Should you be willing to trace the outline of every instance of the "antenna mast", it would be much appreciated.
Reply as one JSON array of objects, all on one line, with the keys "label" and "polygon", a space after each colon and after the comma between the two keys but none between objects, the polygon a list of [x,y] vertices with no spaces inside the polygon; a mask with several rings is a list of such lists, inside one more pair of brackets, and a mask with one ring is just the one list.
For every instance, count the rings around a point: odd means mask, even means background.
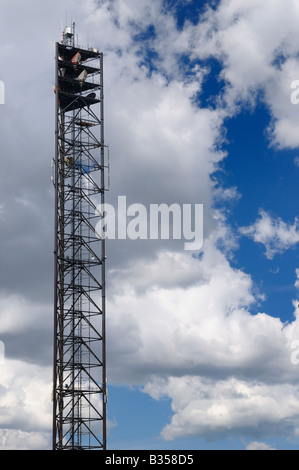
[{"label": "antenna mast", "polygon": [[82,49],[75,45],[75,22],[71,28],[65,28],[61,43],[56,42],[56,83],[55,170],[54,185],[55,189],[54,308],[54,353],[53,376],[53,450],[106,450],[106,357],[105,312],[105,241],[97,236],[95,226],[101,216],[96,207],[105,202],[105,178],[103,76],[103,54],[95,49]]}]

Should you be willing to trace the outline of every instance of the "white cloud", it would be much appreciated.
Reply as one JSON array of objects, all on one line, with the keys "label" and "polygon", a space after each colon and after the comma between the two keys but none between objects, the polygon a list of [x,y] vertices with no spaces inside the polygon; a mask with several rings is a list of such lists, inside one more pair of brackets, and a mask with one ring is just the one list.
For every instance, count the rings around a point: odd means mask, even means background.
[{"label": "white cloud", "polygon": [[299,415],[299,397],[297,391],[297,368],[291,361],[292,344],[299,336],[298,308],[296,304],[294,321],[287,324],[264,313],[254,315],[250,313],[251,306],[258,301],[251,278],[241,271],[232,268],[223,253],[215,248],[214,240],[206,240],[202,256],[196,260],[186,253],[161,252],[158,259],[144,264],[140,261],[133,267],[113,272],[115,284],[112,295],[108,296],[109,368],[110,373],[109,380],[129,384],[138,384],[156,400],[166,396],[171,399],[173,416],[170,422],[164,427],[161,436],[167,440],[183,437],[220,437],[228,434],[266,436],[288,429],[294,432]]},{"label": "white cloud", "polygon": [[246,450],[262,450],[260,451],[269,450],[276,450],[276,449],[263,442],[260,442],[254,441],[252,442],[246,446]]},{"label": "white cloud", "polygon": [[224,102],[234,115],[246,103],[254,106],[258,97],[266,104],[273,118],[269,130],[269,137],[274,144],[281,148],[294,148],[299,145],[298,131],[299,122],[297,106],[291,104],[291,83],[299,78],[299,64],[297,54],[297,46],[299,39],[299,35],[297,26],[299,18],[298,4],[292,0],[278,0],[264,1],[256,0],[249,2],[245,0],[223,0],[215,12],[210,8],[201,23],[190,30],[190,42],[193,46],[192,55],[203,59],[211,57],[217,58],[223,65],[221,75],[226,83],[223,96]]},{"label": "white cloud", "polygon": [[33,302],[29,302],[25,297],[16,295],[4,295],[3,292],[0,296],[0,335],[22,332],[24,334],[25,331],[33,328],[40,327],[46,324],[49,328],[52,322],[49,319],[49,314],[52,310],[52,305],[47,305],[41,302],[34,304]]},{"label": "white cloud", "polygon": [[6,450],[4,451],[13,450],[42,450],[49,449],[50,435],[46,433],[34,432],[24,432],[19,430],[7,429],[0,429],[0,450]]},{"label": "white cloud", "polygon": [[268,80],[265,85],[265,94],[268,107],[273,117],[272,123],[269,127],[269,136],[274,144],[279,148],[296,148],[299,143],[297,129],[299,123],[298,118],[298,105],[291,103],[291,95],[293,91],[291,88],[291,83],[299,77],[299,63],[298,58],[286,58],[285,62],[281,65],[279,70],[275,70],[274,78]]},{"label": "white cloud", "polygon": [[164,381],[154,381],[145,386],[145,391],[154,397],[158,394],[172,397],[172,409],[174,413],[170,423],[162,430],[163,439],[170,440],[183,436],[188,437],[221,437],[228,434],[238,433],[244,436],[257,432],[262,436],[275,434],[278,429],[283,430],[296,425],[299,415],[299,398],[297,386],[284,384],[268,385],[254,381],[245,381],[234,378],[228,378],[224,380],[216,380],[191,376],[171,377]]},{"label": "white cloud", "polygon": [[[6,442],[11,447],[18,448],[29,445],[31,448],[36,446],[38,448],[45,444],[46,435],[48,435],[50,429],[52,412],[51,397],[51,382],[52,376],[50,367],[38,366],[21,361],[16,361],[5,358],[4,364],[0,365],[1,372],[0,377],[0,424],[2,431],[0,434],[0,444],[3,448]],[[5,431],[8,427],[11,431]]]},{"label": "white cloud", "polygon": [[250,226],[240,228],[240,233],[251,238],[256,242],[264,245],[266,249],[266,254],[267,258],[272,259],[277,253],[281,253],[286,250],[295,247],[299,241],[299,219],[296,218],[293,224],[289,224],[285,222],[280,218],[275,218],[261,209],[259,218],[255,223]]},{"label": "white cloud", "polygon": [[[278,318],[274,318],[263,313],[254,316],[250,314],[250,306],[257,302],[254,292],[254,286],[250,277],[241,271],[232,268],[222,253],[207,243],[201,259],[194,259],[187,254],[161,253],[159,257],[159,264],[154,260],[142,266],[142,261],[133,269],[128,269],[114,273],[115,285],[114,296],[108,296],[109,324],[109,333],[111,345],[115,345],[120,334],[118,328],[122,325],[121,331],[122,343],[118,344],[116,353],[112,346],[109,355],[111,363],[111,380],[135,380],[140,383],[149,375],[162,373],[169,374],[192,373],[216,378],[225,375],[241,373],[248,377],[254,376],[263,380],[275,380],[284,377],[293,379],[290,358],[290,341],[296,338],[298,327],[296,322],[286,327]],[[182,282],[183,271],[186,276]]]}]

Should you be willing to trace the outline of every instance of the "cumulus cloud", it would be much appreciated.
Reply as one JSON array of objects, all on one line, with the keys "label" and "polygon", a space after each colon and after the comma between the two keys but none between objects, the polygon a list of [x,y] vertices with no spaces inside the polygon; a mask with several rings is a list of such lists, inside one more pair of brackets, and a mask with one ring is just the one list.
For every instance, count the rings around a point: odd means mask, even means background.
[{"label": "cumulus cloud", "polygon": [[[173,276],[161,283],[158,265],[148,265],[148,277],[144,269],[143,290],[137,295],[139,270],[123,272],[122,283],[116,280],[121,289],[109,303],[109,328],[111,345],[116,343],[118,337],[122,338],[115,350],[109,348],[110,369],[110,381],[144,384],[143,390],[157,400],[165,396],[171,398],[173,417],[162,431],[162,438],[169,440],[188,435],[194,437],[222,437],[225,433],[268,436],[291,425],[295,429],[299,411],[299,400],[296,383],[297,371],[291,361],[292,343],[298,336],[299,331],[297,307],[295,321],[285,326],[279,319],[263,313],[253,316],[248,308],[256,301],[250,277],[230,266],[223,254],[212,247],[205,250],[201,259],[193,259],[187,255],[161,254],[161,266],[173,263]],[[180,276],[180,268],[189,266],[189,286],[178,287],[176,276]],[[282,407],[278,406],[281,400],[286,404]],[[158,282],[155,284],[154,267]],[[118,330],[122,323],[124,331]],[[129,324],[124,326],[122,319]]]},{"label": "cumulus cloud", "polygon": [[274,434],[278,429],[282,430],[297,424],[299,409],[299,399],[297,387],[289,385],[280,385],[270,386],[255,382],[244,381],[233,378],[215,381],[198,377],[185,376],[178,378],[170,377],[164,384],[153,383],[145,387],[146,391],[155,395],[158,391],[162,394],[172,397],[172,407],[174,414],[170,423],[162,430],[162,436],[168,441],[184,435],[188,437],[205,437],[214,436],[223,437],[228,432],[250,436],[253,432],[262,436]]},{"label": "cumulus cloud", "polygon": [[18,430],[8,429],[0,429],[0,450],[12,450],[42,450],[49,449],[49,433],[31,432],[26,432]]},{"label": "cumulus cloud", "polygon": [[1,428],[0,437],[0,444],[1,448],[28,448],[36,450],[40,448],[50,447],[50,428],[52,411],[51,400],[51,388],[50,383],[51,377],[50,370],[46,367],[33,365],[27,362],[5,358],[4,364],[1,364],[0,389],[0,407],[1,413],[0,424]]},{"label": "cumulus cloud", "polygon": [[222,95],[225,106],[234,114],[245,105],[254,106],[260,98],[266,105],[270,112],[272,118],[268,131],[269,138],[272,143],[280,148],[295,148],[299,143],[297,130],[299,124],[297,108],[291,101],[292,90],[291,85],[293,81],[298,79],[299,67],[296,45],[299,39],[297,26],[299,14],[298,5],[292,0],[283,2],[279,0],[263,2],[256,0],[250,2],[231,0],[223,0],[215,11],[211,8],[207,10],[205,15],[198,26],[190,27],[190,44],[197,44],[192,49],[192,57],[204,60],[211,57],[216,58],[222,65],[221,77],[226,84]]},{"label": "cumulus cloud", "polygon": [[263,451],[268,450],[276,450],[276,449],[272,447],[265,443],[261,442],[254,441],[252,442],[246,446],[246,450],[259,450]]},{"label": "cumulus cloud", "polygon": [[255,223],[247,227],[241,227],[240,231],[242,234],[252,238],[255,242],[263,244],[266,249],[266,258],[272,259],[277,253],[281,253],[290,248],[295,248],[299,240],[299,220],[296,218],[293,224],[287,223],[280,218],[274,217],[262,210],[260,210],[260,216]]},{"label": "cumulus cloud", "polygon": [[[259,302],[259,298],[251,277],[232,267],[223,253],[216,247],[212,235],[210,240],[206,240],[203,253],[197,258],[187,253],[161,252],[158,258],[144,264],[140,262],[130,267],[113,271],[114,285],[108,298],[110,344],[109,348],[109,382],[138,383],[144,392],[158,400],[166,396],[171,399],[173,417],[160,433],[163,439],[170,440],[181,437],[222,437],[228,433],[234,435],[266,437],[287,429],[295,432],[299,409],[299,398],[297,392],[297,371],[292,358],[294,342],[299,337],[298,306],[294,303],[294,321],[286,324],[279,319],[261,312],[256,315],[251,314],[250,309]],[[284,406],[279,406],[280,401],[284,401]]]}]

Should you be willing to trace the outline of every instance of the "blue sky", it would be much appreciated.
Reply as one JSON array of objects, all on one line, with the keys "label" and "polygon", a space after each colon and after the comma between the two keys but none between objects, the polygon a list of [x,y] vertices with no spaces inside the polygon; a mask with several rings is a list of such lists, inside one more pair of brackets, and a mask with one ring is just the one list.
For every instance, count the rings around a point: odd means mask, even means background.
[{"label": "blue sky", "polygon": [[[260,208],[268,211],[275,216],[283,217],[286,222],[293,223],[298,211],[298,206],[296,202],[297,194],[298,168],[294,164],[294,159],[297,154],[296,150],[290,151],[281,151],[269,148],[269,143],[265,137],[265,133],[270,121],[269,114],[263,105],[259,105],[254,113],[243,113],[230,123],[227,136],[230,143],[228,145],[229,157],[225,164],[226,180],[228,184],[237,185],[242,196],[234,210],[231,216],[232,223],[238,227],[253,222]],[[298,254],[294,248],[287,253],[278,254],[272,261],[263,256],[264,250],[263,246],[246,239],[241,239],[236,259],[238,266],[250,273],[266,296],[263,306],[264,310],[286,321],[292,319],[293,311],[289,297],[297,295],[293,280],[298,261]],[[242,153],[242,159],[237,158]]]},{"label": "blue sky", "polygon": [[[116,205],[118,196],[126,196],[129,203],[204,204],[204,242],[201,251],[187,252],[181,240],[107,240],[108,449],[297,449],[299,436],[299,401],[298,366],[290,358],[299,337],[298,184],[299,162],[299,105],[291,104],[291,83],[299,78],[299,0],[222,0],[213,2],[172,0],[55,0],[42,2],[2,2],[0,22],[1,79],[5,84],[5,105],[0,105],[2,162],[0,181],[1,260],[0,279],[0,339],[5,345],[5,364],[0,366],[0,449],[43,449],[51,446],[51,412],[53,300],[53,192],[50,163],[54,150],[54,45],[71,18],[75,20],[80,46],[92,45],[105,53],[105,136],[110,148],[111,186],[106,201]],[[36,50],[34,67],[28,67],[28,50]],[[27,72],[19,77],[19,67]]]}]

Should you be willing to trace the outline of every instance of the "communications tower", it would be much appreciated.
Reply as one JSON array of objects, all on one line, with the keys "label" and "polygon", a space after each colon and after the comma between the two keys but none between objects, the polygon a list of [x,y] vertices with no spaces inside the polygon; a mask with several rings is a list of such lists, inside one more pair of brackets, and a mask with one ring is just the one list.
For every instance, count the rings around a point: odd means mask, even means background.
[{"label": "communications tower", "polygon": [[101,213],[97,210],[98,204],[104,204],[105,196],[104,110],[103,93],[103,54],[96,49],[77,47],[75,39],[75,24],[70,28],[65,28],[61,42],[56,42],[56,79],[54,88],[56,100],[56,120],[55,139],[56,145],[53,180],[55,189],[55,241],[54,256],[55,260],[54,329],[53,417],[53,450],[106,450],[106,364],[105,341],[105,240],[97,235],[95,227]]}]

